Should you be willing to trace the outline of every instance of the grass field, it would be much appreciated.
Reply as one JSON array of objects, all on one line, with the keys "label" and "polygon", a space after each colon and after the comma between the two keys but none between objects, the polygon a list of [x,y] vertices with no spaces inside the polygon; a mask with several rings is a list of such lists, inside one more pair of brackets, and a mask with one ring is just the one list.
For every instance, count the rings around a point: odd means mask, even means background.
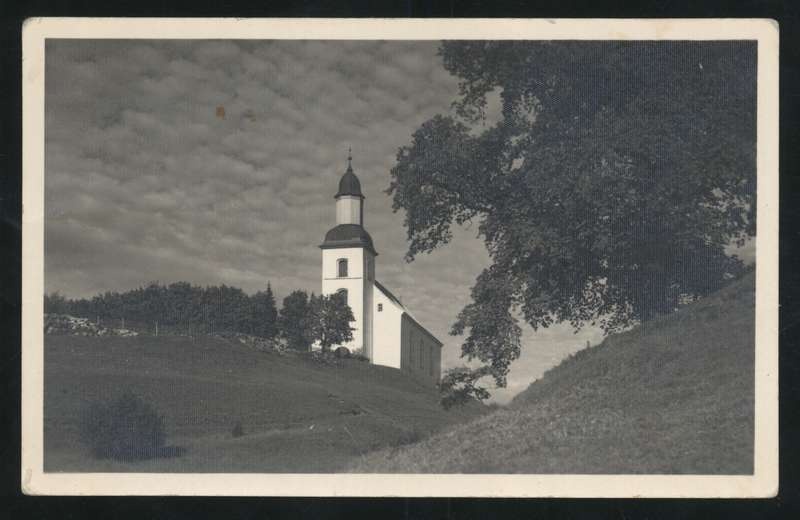
[{"label": "grass field", "polygon": [[514,399],[510,406],[462,425],[452,427],[418,443],[395,450],[380,450],[354,462],[349,470],[359,472],[511,473],[638,474],[753,474],[754,371],[754,276],[750,274],[714,295],[630,331],[609,337],[600,345],[579,352],[551,370]]},{"label": "grass field", "polygon": [[[485,408],[479,405],[446,413],[439,407],[437,389],[390,368],[374,366],[355,360],[339,360],[336,365],[326,365],[302,355],[283,355],[258,351],[220,338],[152,337],[107,337],[45,336],[44,470],[48,471],[221,472],[330,472],[339,470],[369,451],[406,444],[424,438],[439,429],[484,414]],[[165,418],[167,443],[186,451],[182,456],[131,462],[93,459],[79,439],[78,417],[90,402],[109,399],[129,390],[153,404]],[[237,421],[241,421],[245,435],[235,439],[231,432]]]}]

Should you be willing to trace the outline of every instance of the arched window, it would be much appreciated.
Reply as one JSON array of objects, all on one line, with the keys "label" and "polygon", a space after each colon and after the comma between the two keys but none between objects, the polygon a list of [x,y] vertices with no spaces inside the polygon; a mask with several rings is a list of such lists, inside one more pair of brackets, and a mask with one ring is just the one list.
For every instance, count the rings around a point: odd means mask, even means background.
[{"label": "arched window", "polygon": [[346,259],[340,259],[337,261],[338,277],[343,278],[348,276],[348,260]]},{"label": "arched window", "polygon": [[345,304],[348,304],[348,290],[343,288],[336,291],[336,294],[342,297],[344,301]]}]

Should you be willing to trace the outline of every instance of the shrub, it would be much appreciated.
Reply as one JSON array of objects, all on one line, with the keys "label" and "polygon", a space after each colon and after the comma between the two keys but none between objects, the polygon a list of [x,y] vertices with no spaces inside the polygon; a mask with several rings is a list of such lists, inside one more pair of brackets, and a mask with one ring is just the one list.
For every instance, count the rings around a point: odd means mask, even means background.
[{"label": "shrub", "polygon": [[133,393],[127,392],[109,402],[91,404],[82,415],[80,427],[81,439],[88,447],[95,458],[111,458],[119,460],[140,460],[158,456],[163,449],[165,440],[163,419],[152,406]]},{"label": "shrub", "polygon": [[391,445],[394,447],[398,447],[416,443],[424,439],[424,435],[419,431],[415,428],[412,428],[408,430],[402,430],[399,436],[394,441]]},{"label": "shrub", "polygon": [[345,358],[350,357],[350,350],[345,347],[341,347],[341,346],[337,348],[336,347],[335,354],[337,358]]},{"label": "shrub", "polygon": [[440,402],[444,409],[449,409],[455,406],[460,406],[475,401],[482,401],[487,399],[491,396],[485,388],[477,386],[477,382],[482,378],[490,374],[490,368],[485,366],[474,370],[467,367],[456,367],[448,370],[438,385],[441,398]]},{"label": "shrub", "polygon": [[232,437],[234,438],[238,438],[244,436],[245,434],[241,421],[237,421],[233,427],[231,433]]}]

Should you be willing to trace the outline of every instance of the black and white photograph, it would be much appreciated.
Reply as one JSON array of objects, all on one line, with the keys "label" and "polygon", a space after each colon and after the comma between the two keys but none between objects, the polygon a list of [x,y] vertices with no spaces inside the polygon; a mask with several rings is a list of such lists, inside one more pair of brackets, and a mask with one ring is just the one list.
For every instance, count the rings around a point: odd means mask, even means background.
[{"label": "black and white photograph", "polygon": [[707,20],[700,26],[639,21],[615,29],[604,22],[472,22],[484,32],[426,21],[421,35],[390,21],[384,34],[375,21],[336,21],[335,29],[301,22],[269,22],[260,33],[229,21],[219,29],[159,34],[157,25],[128,33],[94,20],[102,35],[77,37],[54,20],[30,31],[37,41],[26,117],[25,181],[27,256],[24,269],[23,427],[23,487],[34,493],[199,494],[448,494],[444,487],[463,483],[457,494],[509,496],[562,495],[769,496],[777,491],[777,184],[775,78],[777,28],[766,21]]}]

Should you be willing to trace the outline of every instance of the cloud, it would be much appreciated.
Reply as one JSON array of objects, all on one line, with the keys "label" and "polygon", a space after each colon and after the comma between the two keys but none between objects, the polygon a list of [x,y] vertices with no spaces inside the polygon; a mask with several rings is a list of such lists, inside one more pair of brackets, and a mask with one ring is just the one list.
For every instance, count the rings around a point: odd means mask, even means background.
[{"label": "cloud", "polygon": [[[457,314],[469,300],[469,289],[489,258],[473,230],[458,230],[451,245],[407,264],[403,259],[407,246],[402,214],[394,214],[385,191],[398,147],[408,143],[414,130],[432,115],[449,112],[458,82],[443,69],[435,42],[284,41],[48,40],[46,67],[45,289],[79,298],[108,290],[128,290],[152,281],[234,285],[252,293],[271,283],[279,299],[295,289],[319,290],[320,241],[334,222],[333,193],[346,165],[347,147],[353,146],[354,165],[366,196],[365,223],[380,254],[375,272],[444,343],[444,366],[459,365],[460,339],[447,335]],[[529,335],[530,348],[512,371],[509,390],[499,393],[502,401],[582,342],[560,328],[561,333]]]}]

